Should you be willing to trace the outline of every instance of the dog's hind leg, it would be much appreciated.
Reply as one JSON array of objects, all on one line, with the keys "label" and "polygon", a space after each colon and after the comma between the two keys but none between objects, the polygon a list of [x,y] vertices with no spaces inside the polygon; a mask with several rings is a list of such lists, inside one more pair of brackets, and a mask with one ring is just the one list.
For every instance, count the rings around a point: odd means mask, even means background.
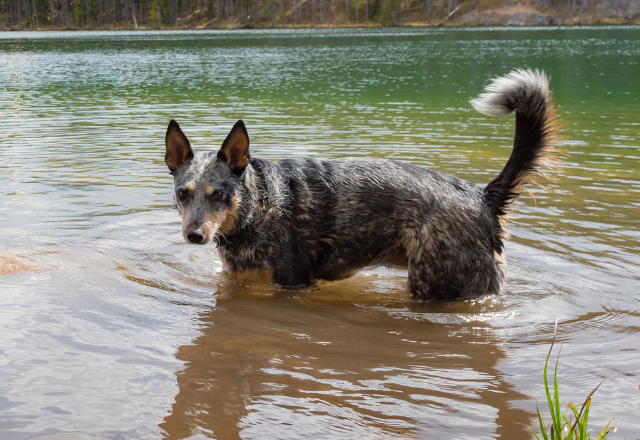
[{"label": "dog's hind leg", "polygon": [[428,269],[421,262],[414,259],[409,259],[408,280],[408,289],[411,296],[415,299],[429,299],[436,296],[431,288],[431,276],[428,272]]},{"label": "dog's hind leg", "polygon": [[435,299],[474,298],[487,293],[498,293],[504,277],[504,260],[497,261],[487,252],[476,246],[461,246],[457,248],[446,246],[442,243],[431,243],[419,252],[413,252],[409,254],[408,287],[413,299]]},{"label": "dog's hind leg", "polygon": [[412,297],[417,300],[436,299],[450,299],[464,297],[468,289],[460,275],[453,273],[444,261],[431,258],[424,255],[417,257],[409,258],[408,281],[408,285],[409,291]]},{"label": "dog's hind leg", "polygon": [[416,300],[433,299],[439,299],[474,298],[487,293],[497,293],[499,289],[499,283],[490,271],[478,270],[478,267],[458,265],[454,266],[441,262],[436,262],[409,260],[408,286],[411,296]]}]

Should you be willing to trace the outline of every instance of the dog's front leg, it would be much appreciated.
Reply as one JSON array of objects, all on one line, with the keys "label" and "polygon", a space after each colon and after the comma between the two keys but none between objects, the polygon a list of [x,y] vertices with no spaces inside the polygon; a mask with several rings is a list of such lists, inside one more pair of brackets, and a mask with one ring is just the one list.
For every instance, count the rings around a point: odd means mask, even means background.
[{"label": "dog's front leg", "polygon": [[288,287],[304,287],[309,286],[315,283],[315,276],[314,265],[315,259],[312,253],[300,249],[294,245],[279,257],[274,269],[273,275],[275,283],[281,286]]}]

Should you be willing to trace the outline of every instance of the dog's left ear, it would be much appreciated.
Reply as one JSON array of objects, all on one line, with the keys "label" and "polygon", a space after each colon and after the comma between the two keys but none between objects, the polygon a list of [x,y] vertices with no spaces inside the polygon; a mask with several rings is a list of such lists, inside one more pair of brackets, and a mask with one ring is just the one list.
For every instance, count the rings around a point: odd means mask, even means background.
[{"label": "dog's left ear", "polygon": [[218,159],[226,163],[234,173],[238,174],[242,173],[250,161],[249,144],[250,143],[247,131],[243,121],[239,119],[236,123],[223,143],[218,153]]},{"label": "dog's left ear", "polygon": [[165,161],[172,174],[186,161],[193,157],[193,153],[189,142],[176,121],[172,119],[169,124],[167,131],[165,140],[166,146],[166,150]]}]

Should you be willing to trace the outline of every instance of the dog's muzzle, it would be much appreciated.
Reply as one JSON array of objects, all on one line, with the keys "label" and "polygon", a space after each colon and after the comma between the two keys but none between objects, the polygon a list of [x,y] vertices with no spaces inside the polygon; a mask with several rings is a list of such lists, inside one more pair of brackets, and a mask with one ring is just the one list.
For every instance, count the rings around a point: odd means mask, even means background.
[{"label": "dog's muzzle", "polygon": [[183,236],[188,243],[197,244],[205,244],[213,239],[220,227],[221,219],[219,215],[203,214],[205,215],[192,214],[188,212],[183,215]]},{"label": "dog's muzzle", "polygon": [[208,243],[215,233],[218,228],[212,228],[206,223],[200,224],[200,225],[192,223],[183,229],[183,235],[185,239],[188,243],[195,244],[204,244]]},{"label": "dog's muzzle", "polygon": [[186,240],[190,243],[195,244],[205,244],[207,240],[206,239],[206,235],[200,230],[202,229],[190,229],[192,230],[188,230],[185,236]]}]

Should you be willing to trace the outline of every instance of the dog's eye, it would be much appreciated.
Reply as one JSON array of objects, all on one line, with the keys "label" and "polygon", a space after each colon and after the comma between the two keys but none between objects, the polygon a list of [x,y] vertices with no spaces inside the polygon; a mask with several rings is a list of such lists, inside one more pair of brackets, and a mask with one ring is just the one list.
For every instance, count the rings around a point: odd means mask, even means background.
[{"label": "dog's eye", "polygon": [[180,190],[178,193],[178,195],[181,200],[185,200],[187,197],[187,192],[183,190]]},{"label": "dog's eye", "polygon": [[216,199],[220,199],[222,196],[223,195],[222,192],[218,191],[215,191],[213,194],[213,198]]}]

